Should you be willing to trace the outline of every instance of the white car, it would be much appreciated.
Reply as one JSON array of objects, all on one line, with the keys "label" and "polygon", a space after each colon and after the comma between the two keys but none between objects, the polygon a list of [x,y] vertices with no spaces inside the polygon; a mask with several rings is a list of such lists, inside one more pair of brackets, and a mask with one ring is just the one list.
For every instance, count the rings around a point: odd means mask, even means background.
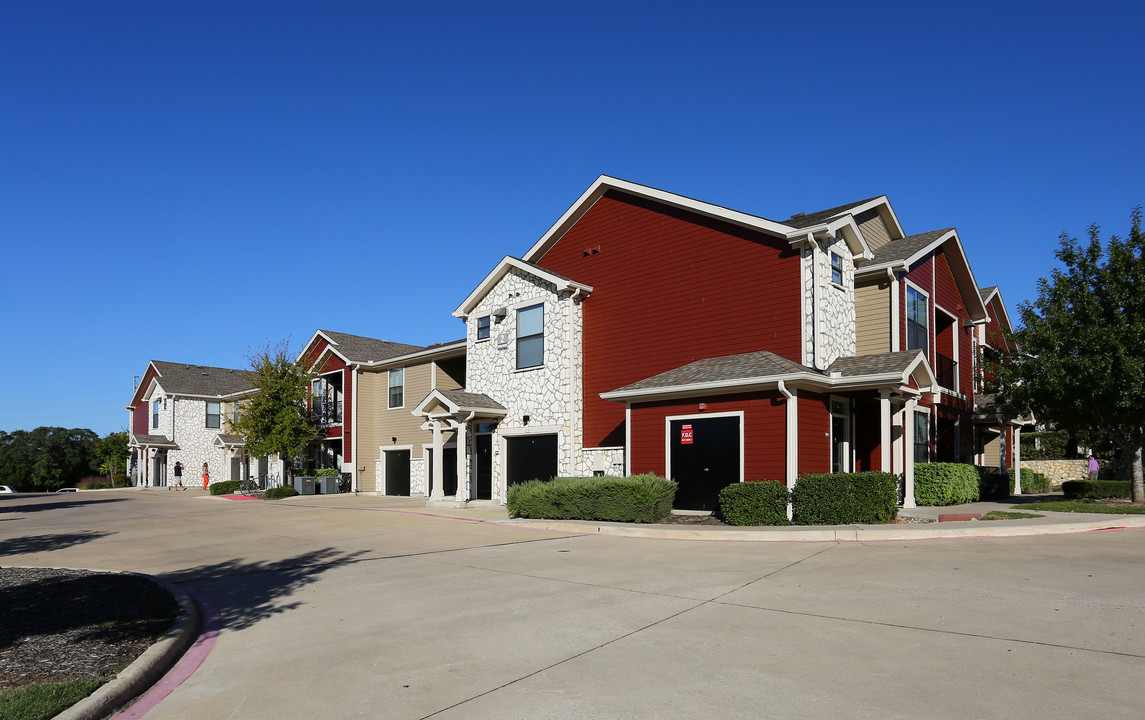
[{"label": "white car", "polygon": [[78,492],[78,488],[72,487],[64,487],[66,488],[61,488],[56,491],[58,493],[67,493]]},{"label": "white car", "polygon": [[9,486],[5,485],[0,485],[0,494],[17,494],[15,490]]}]

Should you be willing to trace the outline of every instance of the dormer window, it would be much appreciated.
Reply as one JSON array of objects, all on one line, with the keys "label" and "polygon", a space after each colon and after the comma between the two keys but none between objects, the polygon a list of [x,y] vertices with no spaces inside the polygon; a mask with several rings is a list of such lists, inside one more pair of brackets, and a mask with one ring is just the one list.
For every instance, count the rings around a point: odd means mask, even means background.
[{"label": "dormer window", "polygon": [[521,369],[540,366],[544,364],[543,305],[538,304],[530,307],[519,309],[517,313],[517,369]]},{"label": "dormer window", "polygon": [[843,284],[843,260],[842,256],[834,252],[830,252],[831,274],[831,282],[842,287]]},{"label": "dormer window", "polygon": [[487,315],[477,318],[477,340],[484,340],[490,338],[491,328],[491,317]]}]

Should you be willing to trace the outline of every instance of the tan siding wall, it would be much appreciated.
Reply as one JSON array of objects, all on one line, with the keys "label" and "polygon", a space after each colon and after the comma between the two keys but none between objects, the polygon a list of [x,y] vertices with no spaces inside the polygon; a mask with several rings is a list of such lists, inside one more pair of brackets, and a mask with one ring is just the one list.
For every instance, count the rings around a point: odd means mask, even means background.
[{"label": "tan siding wall", "polygon": [[[377,441],[372,449],[371,459],[379,458],[379,446],[404,445],[414,446],[411,458],[422,457],[421,445],[432,443],[432,433],[420,429],[422,420],[412,415],[412,410],[430,393],[431,367],[429,362],[405,367],[403,408],[388,409],[388,390],[389,376],[388,371],[372,373],[377,379],[377,408],[375,425],[377,430]],[[439,379],[444,375],[439,373]]]},{"label": "tan siding wall", "polygon": [[887,228],[877,210],[873,209],[857,215],[855,219],[870,249],[875,250],[890,242],[890,236]]},{"label": "tan siding wall", "polygon": [[366,468],[357,473],[357,488],[364,492],[375,492],[377,488],[375,461],[378,457],[380,440],[376,421],[378,404],[378,391],[380,375],[376,373],[364,372],[357,375],[358,391],[357,407],[358,419],[357,451],[354,462],[357,469]]},{"label": "tan siding wall", "polygon": [[[436,373],[437,381],[437,388],[445,390],[458,389],[462,389],[462,384],[456,381],[447,373],[440,369]],[[417,400],[420,401],[421,397]]]},{"label": "tan siding wall", "polygon": [[1000,439],[999,436],[994,436],[993,439],[985,443],[983,447],[983,464],[986,466],[999,466]]},{"label": "tan siding wall", "polygon": [[869,285],[856,287],[855,294],[856,316],[856,354],[860,356],[891,352],[891,309],[890,305],[891,295],[889,286]]}]

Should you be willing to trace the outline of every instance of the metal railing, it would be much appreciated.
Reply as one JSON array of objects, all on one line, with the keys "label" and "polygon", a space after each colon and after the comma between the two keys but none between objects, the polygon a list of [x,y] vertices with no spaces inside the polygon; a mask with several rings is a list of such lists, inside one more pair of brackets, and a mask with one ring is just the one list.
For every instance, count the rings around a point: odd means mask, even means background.
[{"label": "metal railing", "polygon": [[313,410],[318,424],[322,426],[327,426],[341,424],[343,420],[343,401],[339,400],[323,400],[315,398],[313,404]]},{"label": "metal railing", "polygon": [[957,369],[958,363],[951,358],[936,352],[936,359],[935,368],[936,376],[939,386],[952,390],[956,389],[957,373]]}]

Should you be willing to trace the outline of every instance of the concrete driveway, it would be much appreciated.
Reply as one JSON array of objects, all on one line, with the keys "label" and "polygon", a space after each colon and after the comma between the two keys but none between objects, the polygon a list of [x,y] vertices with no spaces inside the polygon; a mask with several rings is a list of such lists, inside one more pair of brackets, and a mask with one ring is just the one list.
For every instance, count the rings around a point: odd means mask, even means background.
[{"label": "concrete driveway", "polygon": [[474,522],[499,510],[460,513],[457,520],[423,516],[420,502],[346,496],[271,503],[229,501],[193,493],[112,491],[0,499],[0,563],[140,571],[196,589],[217,603],[223,620],[218,642],[198,671],[147,714],[147,718],[758,718],[762,717],[989,718],[1141,717],[1145,663],[1145,528],[1065,536],[868,543],[716,543],[574,535]]}]

